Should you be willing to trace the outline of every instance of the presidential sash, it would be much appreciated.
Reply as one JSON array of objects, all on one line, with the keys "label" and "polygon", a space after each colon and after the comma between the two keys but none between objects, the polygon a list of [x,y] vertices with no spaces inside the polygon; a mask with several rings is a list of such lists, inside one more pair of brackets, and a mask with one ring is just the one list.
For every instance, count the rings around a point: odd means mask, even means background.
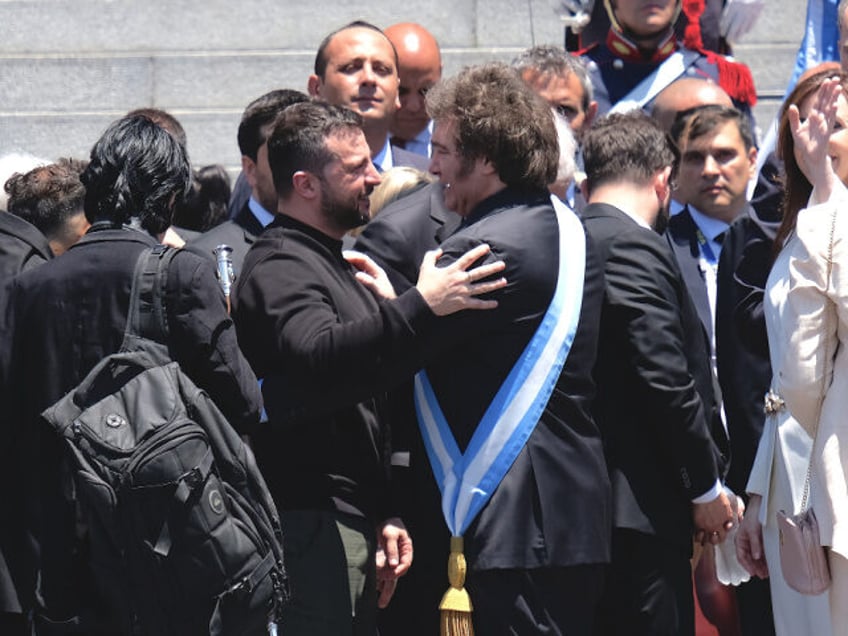
[{"label": "presidential sash", "polygon": [[[452,588],[443,600],[442,609],[453,589],[461,588],[464,572],[461,536],[490,498],[510,468],[536,426],[553,391],[576,334],[581,309],[585,271],[586,241],[583,227],[576,215],[555,197],[551,197],[559,227],[559,264],[557,284],[551,303],[534,335],[515,364],[476,428],[464,453],[460,451],[424,370],[419,372],[414,379],[414,394],[417,418],[431,466],[442,495],[442,512],[452,535],[452,555],[449,567]],[[462,569],[463,577],[455,577],[457,569]]]}]

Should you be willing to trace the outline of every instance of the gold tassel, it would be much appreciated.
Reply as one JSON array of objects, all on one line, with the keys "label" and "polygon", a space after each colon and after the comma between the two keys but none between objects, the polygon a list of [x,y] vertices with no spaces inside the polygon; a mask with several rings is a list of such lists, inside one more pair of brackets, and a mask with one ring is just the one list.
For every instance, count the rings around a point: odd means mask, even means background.
[{"label": "gold tassel", "polygon": [[450,587],[444,595],[440,604],[440,636],[474,636],[473,624],[471,618],[472,606],[470,596],[464,588],[466,573],[466,563],[463,551],[463,538],[459,536],[452,536],[450,543],[450,554],[448,562],[448,576],[450,583]]}]

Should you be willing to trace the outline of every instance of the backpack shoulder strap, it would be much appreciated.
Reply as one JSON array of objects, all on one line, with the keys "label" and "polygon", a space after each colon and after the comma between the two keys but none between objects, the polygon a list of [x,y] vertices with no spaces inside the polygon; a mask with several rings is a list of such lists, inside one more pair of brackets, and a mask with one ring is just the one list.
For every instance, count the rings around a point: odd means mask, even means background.
[{"label": "backpack shoulder strap", "polygon": [[169,331],[165,308],[164,293],[167,282],[168,268],[175,255],[177,250],[163,245],[143,249],[135,265],[125,336],[125,344],[133,337],[137,337],[164,344]]}]

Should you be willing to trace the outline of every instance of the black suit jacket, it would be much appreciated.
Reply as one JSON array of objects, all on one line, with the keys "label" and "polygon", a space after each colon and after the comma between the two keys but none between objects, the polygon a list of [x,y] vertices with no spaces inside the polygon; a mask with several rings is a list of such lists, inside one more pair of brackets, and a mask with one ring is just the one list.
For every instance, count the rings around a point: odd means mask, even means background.
[{"label": "black suit jacket", "polygon": [[28,222],[10,213],[0,211],[0,285],[20,272],[41,264],[53,258],[53,253],[45,236],[34,226]]},{"label": "black suit jacket", "polygon": [[[681,212],[670,217],[665,233],[666,238],[674,254],[699,318],[709,341],[712,341],[714,327],[709,302],[705,277],[700,264],[700,249],[696,235],[697,227],[687,206]],[[723,245],[721,254],[725,253]]]},{"label": "black suit jacket", "polygon": [[[745,291],[736,282],[735,272],[742,261],[746,246],[762,242],[770,246],[768,235],[773,236],[778,224],[761,221],[752,207],[748,206],[744,213],[731,225],[726,234],[719,259],[716,286],[716,318],[713,326],[707,298],[706,282],[699,266],[700,251],[696,235],[696,225],[687,209],[671,218],[667,231],[667,236],[683,273],[687,287],[697,308],[701,321],[708,333],[715,333],[715,339],[718,379],[729,435],[731,461],[727,476],[727,484],[736,493],[743,494],[764,426],[763,399],[771,380],[771,370],[768,357],[745,344],[745,335],[735,326],[734,313]],[[753,257],[750,249],[748,259]]]},{"label": "black suit jacket", "polygon": [[186,249],[210,258],[215,259],[214,248],[222,244],[229,245],[233,250],[232,257],[234,272],[237,278],[241,273],[244,260],[247,252],[264,229],[250,209],[247,200],[236,217],[213,228],[187,243]]},{"label": "black suit jacket", "polygon": [[[726,481],[735,493],[744,493],[764,426],[763,397],[770,385],[772,373],[769,358],[764,320],[757,323],[753,335],[740,328],[738,321],[738,308],[753,291],[744,281],[761,280],[763,288],[771,265],[773,240],[780,222],[762,220],[754,208],[750,208],[731,225],[724,242],[719,263],[716,329],[718,373],[723,395],[730,436],[732,459]],[[765,344],[761,347],[751,346],[756,340]],[[761,287],[754,292],[762,300]]]},{"label": "black suit jacket", "polygon": [[424,187],[390,204],[368,223],[356,241],[354,249],[366,253],[385,269],[397,292],[403,291],[416,283],[421,262],[425,252],[436,248],[460,226],[461,217],[445,207],[440,184],[435,183]]},{"label": "black suit jacket", "polygon": [[[589,246],[579,326],[560,378],[537,426],[495,492],[465,534],[465,550],[470,569],[527,568],[607,562],[609,557],[610,493],[599,432],[589,410],[594,391],[591,370],[595,360],[598,322],[602,293],[600,268]],[[546,312],[556,286],[559,248],[557,220],[547,193],[526,194],[506,189],[480,203],[467,220],[467,226],[442,244],[447,262],[485,241],[493,250],[487,258],[505,260],[507,287],[492,294],[499,304],[495,310],[460,312],[440,320],[435,340],[428,348],[427,372],[444,414],[461,450],[465,449],[482,416]],[[441,524],[444,542],[417,567],[435,569],[444,580],[444,558],[447,553],[446,531],[438,501],[438,490],[425,455],[420,450],[412,455],[419,478],[414,481],[428,491],[416,513],[429,515],[432,523]]]},{"label": "black suit jacket", "polygon": [[583,220],[605,267],[606,282],[596,373],[598,397],[595,403],[595,416],[602,431],[613,490],[615,527],[632,529],[675,542],[683,549],[691,549],[693,527],[691,500],[707,492],[724,473],[726,440],[715,401],[707,342],[676,261],[665,239],[641,226],[617,208],[603,204],[589,204],[584,211]]}]

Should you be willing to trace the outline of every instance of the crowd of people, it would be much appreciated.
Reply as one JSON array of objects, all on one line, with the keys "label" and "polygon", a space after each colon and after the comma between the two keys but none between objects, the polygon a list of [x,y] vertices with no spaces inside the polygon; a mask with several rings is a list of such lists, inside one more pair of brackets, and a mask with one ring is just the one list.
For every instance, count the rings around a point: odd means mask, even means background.
[{"label": "crowd of people", "polygon": [[[722,636],[848,634],[848,444],[843,420],[848,313],[842,260],[848,228],[839,209],[848,204],[848,70],[830,65],[805,73],[781,109],[778,152],[770,161],[780,180],[761,178],[755,206],[747,193],[758,177],[754,82],[747,67],[707,47],[697,27],[704,2],[606,0],[609,32],[575,54],[555,45],[533,46],[508,64],[485,62],[444,78],[438,42],[424,26],[406,22],[383,29],[362,20],[339,27],[321,41],[305,91],[276,89],[248,103],[236,132],[243,168],[234,185],[218,166],[192,170],[180,122],[165,111],[141,107],[111,124],[86,158],[20,167],[5,183],[5,211],[0,213],[0,394],[4,402],[0,543],[0,630],[4,634],[119,634],[124,625],[88,556],[87,535],[62,442],[40,416],[75,387],[100,360],[122,348],[139,253],[160,243],[177,250],[162,285],[168,355],[219,407],[232,427],[247,440],[280,514],[290,597],[275,630],[304,636],[431,634],[695,635],[696,604]],[[785,582],[777,515],[815,510],[832,582],[822,594],[801,594]],[[234,280],[216,279],[216,252],[225,244]],[[838,6],[842,37],[848,42],[848,0]],[[145,634],[143,618],[129,633]]]}]

